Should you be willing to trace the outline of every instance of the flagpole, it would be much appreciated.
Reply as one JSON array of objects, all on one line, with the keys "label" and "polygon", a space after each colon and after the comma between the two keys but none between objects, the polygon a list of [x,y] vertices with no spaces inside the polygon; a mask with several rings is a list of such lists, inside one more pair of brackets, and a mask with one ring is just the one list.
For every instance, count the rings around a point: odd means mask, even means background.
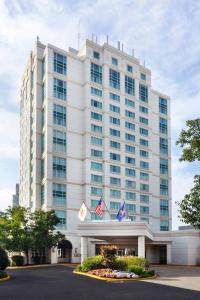
[{"label": "flagpole", "polygon": [[84,200],[83,202],[85,205],[87,209],[90,213],[91,214],[92,214],[91,210],[90,210]]},{"label": "flagpole", "polygon": [[103,196],[101,196],[103,200],[105,207],[110,217],[111,220],[111,216],[110,211],[109,211]]}]

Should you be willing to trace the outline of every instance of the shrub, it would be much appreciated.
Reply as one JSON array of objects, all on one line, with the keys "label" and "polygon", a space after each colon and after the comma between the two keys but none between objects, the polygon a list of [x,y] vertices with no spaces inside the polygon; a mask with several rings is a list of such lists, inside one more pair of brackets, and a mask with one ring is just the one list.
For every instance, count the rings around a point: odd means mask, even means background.
[{"label": "shrub", "polygon": [[1,248],[0,249],[0,270],[4,270],[8,267],[9,263],[8,255],[7,255],[6,251]]},{"label": "shrub", "polygon": [[127,263],[123,257],[117,257],[113,265],[113,269],[123,271],[127,270]]},{"label": "shrub", "polygon": [[147,277],[154,276],[155,275],[155,271],[153,270],[147,270],[149,271],[145,271],[145,274],[144,272],[143,277]]},{"label": "shrub", "polygon": [[104,268],[103,261],[103,259],[101,255],[99,255],[97,256],[89,257],[85,259],[81,266],[81,271],[86,272],[90,271],[91,270],[97,269]]},{"label": "shrub", "polygon": [[0,279],[6,278],[8,276],[6,272],[1,270],[0,271]]},{"label": "shrub", "polygon": [[113,268],[114,265],[116,260],[116,247],[115,247],[111,245],[108,245],[101,247],[101,254],[103,258],[103,263],[106,268]]},{"label": "shrub", "polygon": [[82,266],[81,265],[77,265],[76,269],[75,270],[79,272],[82,272]]},{"label": "shrub", "polygon": [[134,256],[127,256],[122,258],[127,262],[128,267],[130,265],[134,265],[143,267],[143,268],[147,269],[149,268],[149,264],[148,260],[142,257]]},{"label": "shrub", "polygon": [[36,265],[40,264],[41,260],[41,257],[39,256],[33,256],[32,259],[34,264],[36,264]]},{"label": "shrub", "polygon": [[135,273],[137,275],[143,275],[144,273],[144,268],[140,266],[134,265],[130,265],[132,264],[128,265],[127,270],[127,271]]},{"label": "shrub", "polygon": [[12,261],[12,264],[15,266],[22,266],[24,264],[24,260],[23,256],[19,255],[16,255],[11,257]]}]

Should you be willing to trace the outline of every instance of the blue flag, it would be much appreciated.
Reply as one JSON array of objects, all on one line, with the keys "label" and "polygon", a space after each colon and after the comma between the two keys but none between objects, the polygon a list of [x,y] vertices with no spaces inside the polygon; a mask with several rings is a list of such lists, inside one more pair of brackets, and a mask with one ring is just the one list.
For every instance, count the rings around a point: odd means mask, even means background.
[{"label": "blue flag", "polygon": [[116,218],[120,221],[121,221],[125,218],[126,214],[125,201],[121,206],[117,214]]}]

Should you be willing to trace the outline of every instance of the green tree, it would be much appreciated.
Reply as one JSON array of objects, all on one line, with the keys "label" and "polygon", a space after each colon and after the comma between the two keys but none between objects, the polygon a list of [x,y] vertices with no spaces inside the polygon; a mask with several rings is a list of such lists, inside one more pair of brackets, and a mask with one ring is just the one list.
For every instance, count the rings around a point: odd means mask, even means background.
[{"label": "green tree", "polygon": [[31,233],[30,216],[30,211],[23,207],[18,206],[13,208],[9,207],[5,212],[0,212],[0,245],[9,251],[18,252],[24,252],[28,263],[28,250],[32,247],[33,241]]},{"label": "green tree", "polygon": [[33,246],[37,251],[39,253],[40,259],[40,264],[42,261],[42,257],[44,256],[44,252],[51,249],[51,248],[56,246],[66,237],[58,231],[55,232],[56,228],[56,224],[57,226],[61,220],[58,218],[53,210],[45,212],[41,210],[37,210],[39,211],[35,211],[32,215],[32,235],[34,243]]},{"label": "green tree", "polygon": [[[186,161],[191,162],[196,161],[200,161],[200,119],[196,119],[194,120],[188,120],[186,123],[187,129],[182,130],[180,134],[179,138],[176,144],[182,148],[182,154],[179,161]],[[177,203],[180,209],[179,210],[181,220],[187,224],[193,225],[195,229],[200,229],[200,175],[196,175],[194,178],[194,185],[189,194],[186,194],[183,200]]]},{"label": "green tree", "polygon": [[176,143],[178,145],[183,149],[180,161],[187,161],[191,162],[196,160],[200,162],[200,119],[197,119],[193,120],[188,120],[186,123],[187,129],[182,130],[180,134],[179,138]]},{"label": "green tree", "polygon": [[200,230],[200,176],[198,175],[197,174],[194,178],[194,186],[190,191],[190,193],[185,195],[184,199],[179,203],[181,220],[186,223],[188,224],[192,224],[194,227],[195,228]]}]

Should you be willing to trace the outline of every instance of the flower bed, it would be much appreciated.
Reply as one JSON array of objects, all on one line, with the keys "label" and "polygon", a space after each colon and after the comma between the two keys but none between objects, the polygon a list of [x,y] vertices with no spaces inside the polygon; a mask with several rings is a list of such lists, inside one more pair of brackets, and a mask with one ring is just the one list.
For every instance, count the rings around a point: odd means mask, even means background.
[{"label": "flower bed", "polygon": [[117,270],[113,270],[108,268],[109,269],[100,269],[89,271],[86,273],[101,277],[110,278],[139,278],[139,276],[132,272],[121,271]]}]

